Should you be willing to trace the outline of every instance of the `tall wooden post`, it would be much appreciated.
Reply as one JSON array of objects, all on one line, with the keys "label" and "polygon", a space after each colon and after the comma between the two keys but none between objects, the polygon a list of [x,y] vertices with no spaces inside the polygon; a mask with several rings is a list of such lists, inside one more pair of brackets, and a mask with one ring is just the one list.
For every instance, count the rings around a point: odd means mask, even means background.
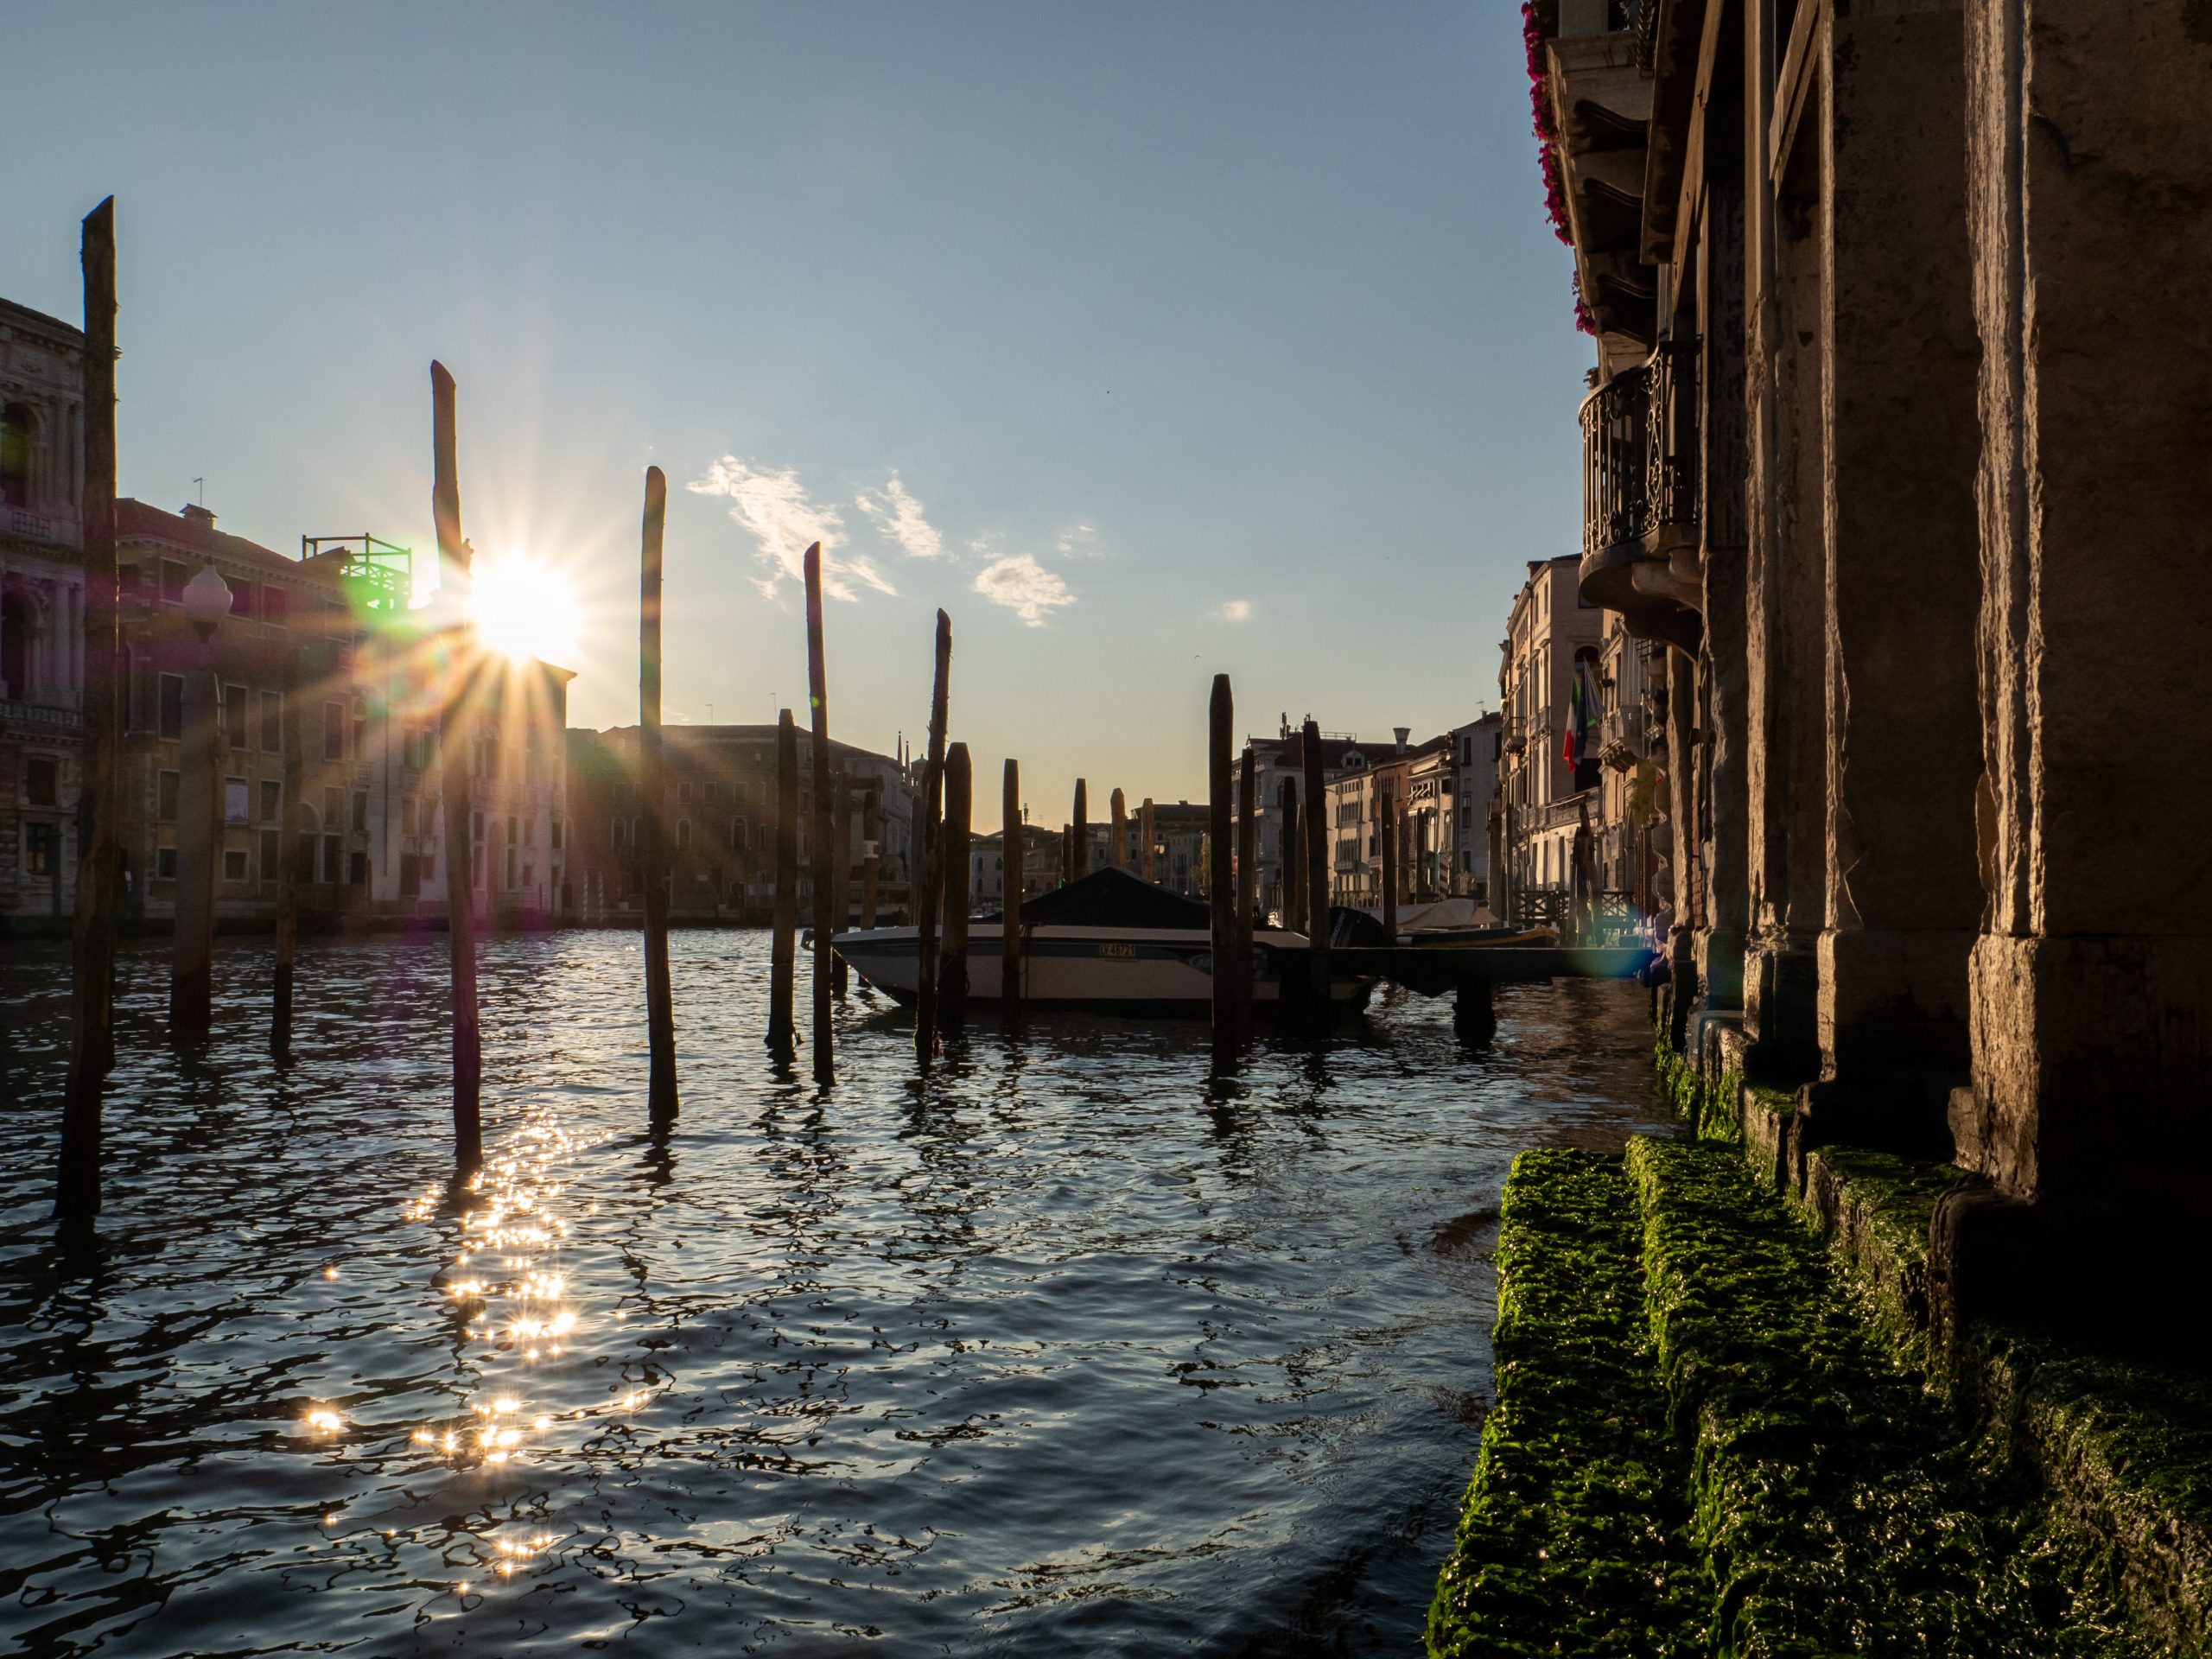
[{"label": "tall wooden post", "polygon": [[1211,1009],[1214,1058],[1217,1065],[1233,1056],[1238,1038],[1236,989],[1237,945],[1233,860],[1232,784],[1230,748],[1234,712],[1230,679],[1225,673],[1213,677],[1209,713],[1209,785],[1208,897],[1211,923]]},{"label": "tall wooden post", "polygon": [[218,727],[220,692],[207,635],[199,644],[200,660],[185,677],[180,750],[180,785],[176,836],[178,875],[175,883],[168,1017],[172,1039],[186,1043],[205,1042],[212,1030],[212,958],[217,864],[220,857],[220,795]]},{"label": "tall wooden post", "polygon": [[296,848],[303,785],[302,741],[300,728],[304,647],[286,652],[283,660],[280,710],[281,796],[276,947],[270,1038],[272,1053],[281,1059],[289,1053],[293,1018],[297,931],[298,862]]},{"label": "tall wooden post", "polygon": [[1021,995],[1021,909],[1025,895],[1026,838],[1020,811],[1018,762],[1011,757],[1004,762],[1001,827],[1003,859],[1001,955],[1001,1001],[1003,1012],[1010,1019],[1019,1016]]},{"label": "tall wooden post", "polygon": [[[851,779],[841,767],[836,774],[832,803],[831,840],[833,844],[831,865],[833,938],[847,931],[851,908]],[[844,957],[832,950],[832,990],[842,1000],[848,991],[848,969]]]},{"label": "tall wooden post", "polygon": [[1378,788],[1376,792],[1381,857],[1382,925],[1394,944],[1397,937],[1399,868],[1397,855],[1397,830],[1395,800],[1389,790]]},{"label": "tall wooden post", "polygon": [[919,975],[917,1003],[916,1048],[918,1061],[925,1070],[933,1059],[937,1037],[937,931],[942,884],[941,811],[946,729],[949,715],[949,678],[952,635],[948,614],[938,611],[932,694],[924,781],[922,868],[918,874],[918,953]]},{"label": "tall wooden post", "polygon": [[1147,882],[1157,881],[1156,837],[1156,823],[1154,804],[1152,798],[1146,798],[1141,804],[1139,817],[1139,830],[1141,843],[1141,874]]},{"label": "tall wooden post", "polygon": [[1072,839],[1070,873],[1071,880],[1081,880],[1089,874],[1089,855],[1087,803],[1087,781],[1079,777],[1075,783],[1071,830]]},{"label": "tall wooden post", "polygon": [[1258,878],[1256,864],[1256,780],[1253,756],[1247,751],[1237,782],[1237,817],[1235,868],[1237,968],[1236,983],[1237,1025],[1240,1040],[1249,1037],[1252,1022],[1254,946]]},{"label": "tall wooden post", "polygon": [[861,836],[867,848],[863,855],[859,925],[863,931],[876,927],[880,861],[880,845],[883,830],[880,792],[872,783],[863,797]]},{"label": "tall wooden post", "polygon": [[1316,1023],[1325,1020],[1330,1015],[1328,949],[1331,929],[1331,893],[1327,861],[1326,791],[1319,722],[1308,718],[1303,724],[1301,742],[1305,804],[1306,884],[1304,899],[1308,918],[1309,995]]},{"label": "tall wooden post", "polygon": [[662,723],[662,619],[663,550],[666,499],[665,475],[657,466],[646,469],[642,526],[639,669],[640,681],[639,786],[644,804],[644,950],[649,1046],[649,1116],[658,1122],[674,1116],[678,1105],[668,936],[670,900],[665,829],[665,778]]},{"label": "tall wooden post", "polygon": [[798,826],[799,799],[797,734],[791,709],[779,710],[778,728],[778,782],[769,1021],[766,1042],[780,1055],[789,1055],[797,1046],[794,990],[798,875]]},{"label": "tall wooden post", "polygon": [[967,744],[956,742],[947,751],[945,779],[944,893],[944,945],[940,978],[940,1020],[944,1027],[954,1028],[964,1023],[969,991],[968,943],[971,883],[972,768]]},{"label": "tall wooden post", "polygon": [[1278,793],[1278,855],[1279,865],[1278,892],[1283,928],[1294,931],[1301,931],[1301,919],[1297,901],[1298,880],[1302,846],[1300,837],[1296,785],[1293,779],[1282,779]]},{"label": "tall wooden post", "polygon": [[[457,614],[449,619],[448,683],[442,689],[440,755],[448,918],[453,1105],[457,1163],[471,1170],[481,1161],[480,1096],[481,1058],[474,938],[472,815],[468,763],[470,699],[479,665],[474,623]],[[458,599],[470,573],[471,552],[462,536],[456,457],[455,383],[442,364],[434,361],[430,367],[434,410],[434,517],[438,541],[441,583],[450,604]]]},{"label": "tall wooden post", "polygon": [[113,996],[118,868],[115,779],[123,676],[116,547],[116,265],[112,198],[109,197],[86,217],[81,228],[85,344],[82,364],[84,439],[80,512],[86,583],[81,828],[74,892],[72,1044],[58,1161],[54,1215],[66,1224],[87,1224],[99,1211],[105,1080],[114,1062]]},{"label": "tall wooden post", "polygon": [[1110,839],[1109,861],[1111,868],[1122,869],[1128,866],[1126,848],[1128,824],[1124,791],[1117,787],[1112,791],[1110,798]]},{"label": "tall wooden post", "polygon": [[831,963],[834,956],[833,875],[837,854],[833,846],[833,783],[827,702],[820,543],[810,545],[804,560],[811,726],[812,822],[810,832],[814,895],[813,1072],[817,1084],[826,1087],[834,1081]]}]

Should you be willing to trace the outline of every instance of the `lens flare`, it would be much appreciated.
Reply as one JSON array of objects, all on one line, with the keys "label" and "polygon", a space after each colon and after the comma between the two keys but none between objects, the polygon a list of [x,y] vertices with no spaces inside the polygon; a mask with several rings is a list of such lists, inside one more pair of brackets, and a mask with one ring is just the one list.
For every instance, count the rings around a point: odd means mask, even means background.
[{"label": "lens flare", "polygon": [[470,611],[482,646],[518,660],[531,658],[564,666],[575,661],[579,642],[579,612],[574,592],[566,574],[544,560],[523,551],[486,555],[476,561],[472,573],[473,592]]}]

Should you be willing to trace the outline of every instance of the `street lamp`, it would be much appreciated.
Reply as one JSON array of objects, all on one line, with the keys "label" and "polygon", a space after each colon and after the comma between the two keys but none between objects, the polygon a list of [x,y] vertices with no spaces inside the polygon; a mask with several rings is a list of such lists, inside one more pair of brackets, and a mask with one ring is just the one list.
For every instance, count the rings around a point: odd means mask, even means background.
[{"label": "street lamp", "polygon": [[212,1031],[212,953],[214,926],[215,868],[219,852],[218,715],[219,698],[211,647],[217,625],[232,609],[231,589],[212,563],[207,563],[186,586],[181,598],[185,615],[199,640],[198,663],[187,678],[182,713],[170,1005],[171,1038],[181,1041],[203,1041]]}]

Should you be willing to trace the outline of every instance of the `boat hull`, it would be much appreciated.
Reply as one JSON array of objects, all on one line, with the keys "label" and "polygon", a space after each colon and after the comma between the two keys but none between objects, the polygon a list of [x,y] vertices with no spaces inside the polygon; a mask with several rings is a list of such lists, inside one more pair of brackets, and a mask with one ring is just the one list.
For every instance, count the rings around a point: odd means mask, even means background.
[{"label": "boat hull", "polygon": [[[1182,930],[1099,930],[1044,926],[1024,930],[1020,995],[1025,1005],[1081,1007],[1122,1012],[1197,1012],[1210,1007],[1213,993],[1211,942],[1205,933]],[[906,1004],[917,999],[919,976],[917,929],[899,927],[839,935],[835,949],[866,983]],[[968,950],[969,1000],[992,1004],[1002,999],[1001,927],[994,922],[970,924]],[[1281,1000],[1282,982],[1274,968],[1274,944],[1304,949],[1302,936],[1269,931],[1255,937],[1254,1006],[1266,1007]],[[1353,1007],[1363,1001],[1374,983],[1370,978],[1344,976],[1332,982],[1332,1001]]]}]

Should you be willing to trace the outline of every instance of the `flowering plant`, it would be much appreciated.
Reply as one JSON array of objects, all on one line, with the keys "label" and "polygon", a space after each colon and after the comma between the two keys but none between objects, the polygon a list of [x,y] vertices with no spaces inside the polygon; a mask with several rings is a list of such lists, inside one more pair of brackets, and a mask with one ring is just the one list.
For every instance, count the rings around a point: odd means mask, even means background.
[{"label": "flowering plant", "polygon": [[[1547,89],[1548,73],[1544,43],[1547,33],[1546,18],[1540,14],[1538,0],[1522,0],[1522,12],[1524,49],[1531,90],[1532,127],[1540,146],[1540,167],[1545,189],[1547,212],[1555,233],[1562,243],[1573,245],[1565,184],[1558,155],[1560,137]],[[1576,326],[1582,333],[1593,335],[1598,332],[1580,287],[1578,275],[1574,295]],[[1543,10],[1550,12],[1556,0],[1553,0]]]}]

